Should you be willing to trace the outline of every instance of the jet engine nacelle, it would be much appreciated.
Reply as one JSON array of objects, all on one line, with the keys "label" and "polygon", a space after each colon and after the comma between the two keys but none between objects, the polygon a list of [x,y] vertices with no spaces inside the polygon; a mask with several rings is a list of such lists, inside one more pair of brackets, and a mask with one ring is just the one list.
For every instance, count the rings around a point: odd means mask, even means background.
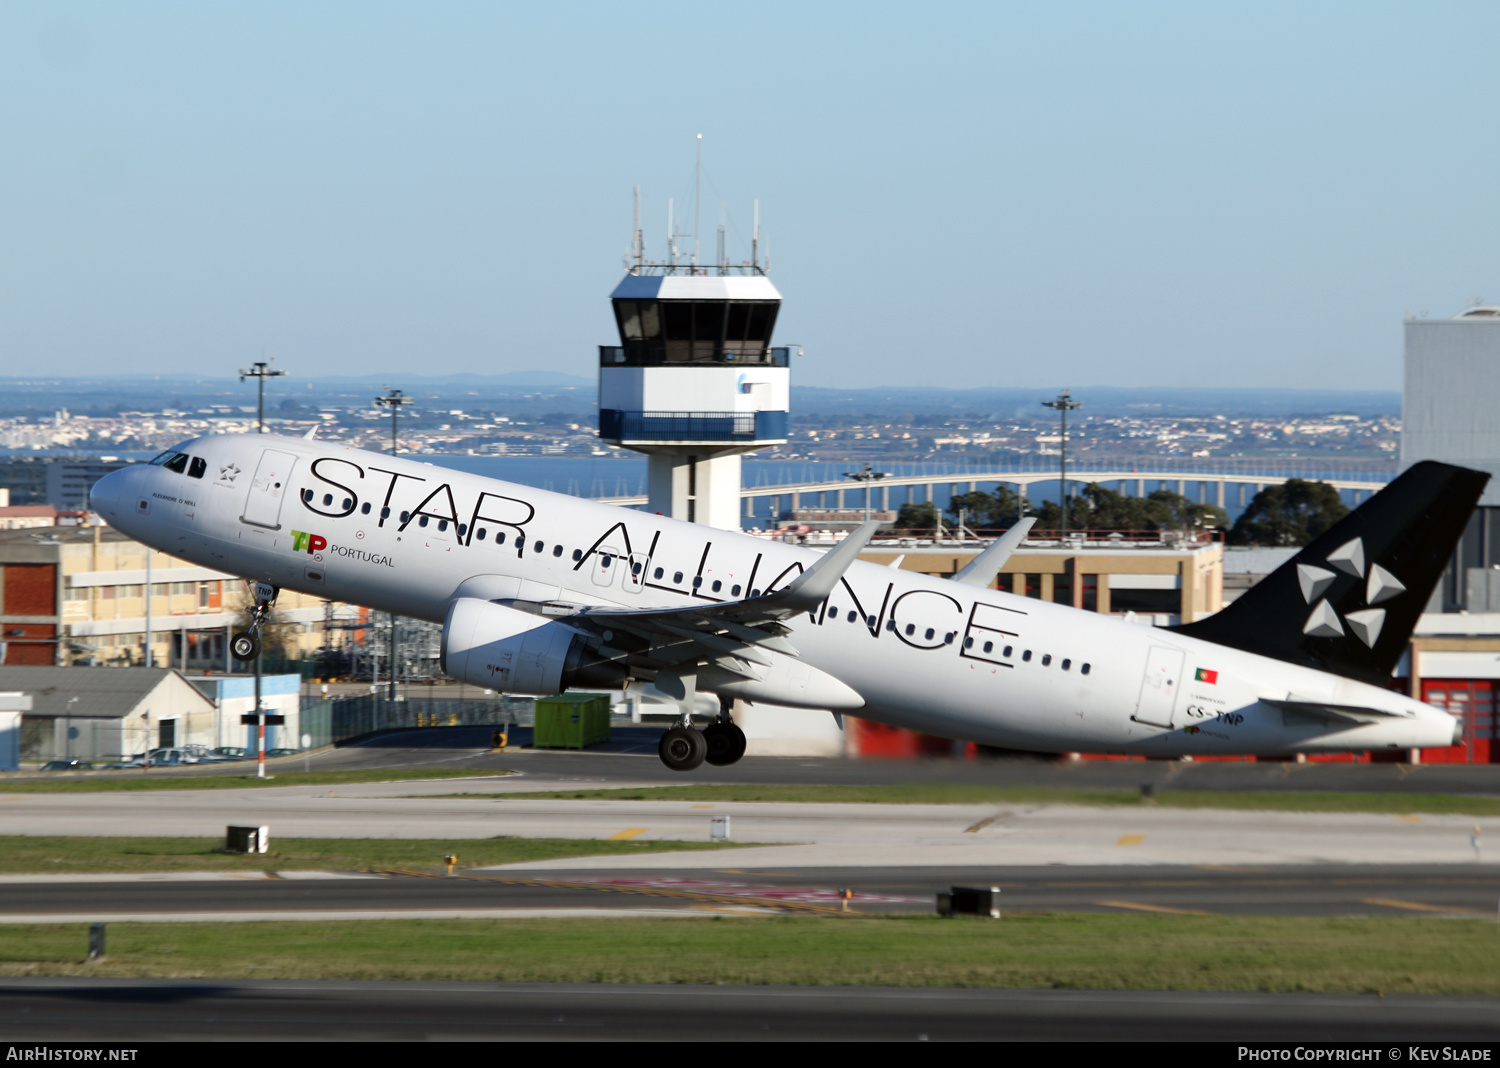
[{"label": "jet engine nacelle", "polygon": [[450,604],[442,635],[442,661],[445,672],[458,680],[506,693],[549,697],[576,686],[618,687],[625,677],[624,667],[590,655],[582,634],[558,621],[547,621],[521,611],[478,598],[459,597]]}]

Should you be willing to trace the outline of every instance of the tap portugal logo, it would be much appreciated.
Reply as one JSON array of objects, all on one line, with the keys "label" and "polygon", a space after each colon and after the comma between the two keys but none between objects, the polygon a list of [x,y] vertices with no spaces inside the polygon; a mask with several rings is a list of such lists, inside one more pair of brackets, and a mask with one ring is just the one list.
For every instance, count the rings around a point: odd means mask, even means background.
[{"label": "tap portugal logo", "polygon": [[327,548],[328,543],[324,537],[306,532],[292,530],[293,551],[306,551],[309,555],[316,555]]}]

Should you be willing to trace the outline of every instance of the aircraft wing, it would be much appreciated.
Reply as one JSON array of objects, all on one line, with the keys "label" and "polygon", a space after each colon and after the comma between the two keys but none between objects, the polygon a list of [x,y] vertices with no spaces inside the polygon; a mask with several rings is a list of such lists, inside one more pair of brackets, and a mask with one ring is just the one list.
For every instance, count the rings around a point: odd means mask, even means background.
[{"label": "aircraft wing", "polygon": [[786,586],[756,597],[684,607],[640,610],[610,606],[541,605],[541,613],[559,619],[593,637],[601,655],[624,657],[631,665],[662,671],[680,670],[698,662],[707,662],[744,677],[760,679],[772,663],[768,652],[797,657],[798,651],[785,637],[789,630],[782,621],[815,609],[833,592],[839,581],[881,525],[874,520],[861,526]]},{"label": "aircraft wing", "polygon": [[1009,558],[1020,545],[1036,522],[1034,516],[1020,520],[1004,535],[989,546],[953,577],[953,581],[986,589],[992,584]]}]

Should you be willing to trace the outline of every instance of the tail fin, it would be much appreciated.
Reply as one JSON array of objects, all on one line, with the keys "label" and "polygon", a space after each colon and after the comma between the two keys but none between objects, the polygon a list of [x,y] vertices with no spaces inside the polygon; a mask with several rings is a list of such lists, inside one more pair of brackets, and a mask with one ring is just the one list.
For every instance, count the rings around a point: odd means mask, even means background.
[{"label": "tail fin", "polygon": [[1416,464],[1241,597],[1210,618],[1170,629],[1196,638],[1382,686],[1386,684],[1489,479],[1489,474],[1431,461]]}]

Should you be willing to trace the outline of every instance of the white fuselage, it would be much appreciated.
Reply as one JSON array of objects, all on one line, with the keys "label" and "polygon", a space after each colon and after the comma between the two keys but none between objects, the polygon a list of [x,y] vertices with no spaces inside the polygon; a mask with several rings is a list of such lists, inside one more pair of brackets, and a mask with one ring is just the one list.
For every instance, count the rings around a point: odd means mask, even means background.
[{"label": "white fuselage", "polygon": [[[197,564],[284,588],[440,623],[460,587],[478,581],[486,596],[646,609],[735,600],[785,585],[820,555],[815,551],[338,445],[270,436],[223,435],[186,442],[178,450],[204,462],[179,471],[141,464],[109,475],[96,486],[91,503],[112,525],[149,546]],[[892,725],[1005,748],[1176,755],[1417,748],[1451,745],[1455,721],[1444,712],[1385,689],[1098,614],[857,561],[817,612],[787,621],[799,660],[843,682],[864,699],[858,715]],[[1317,702],[1382,710],[1379,722],[1337,726],[1305,720],[1261,700]],[[778,703],[806,704],[790,691]]]}]

